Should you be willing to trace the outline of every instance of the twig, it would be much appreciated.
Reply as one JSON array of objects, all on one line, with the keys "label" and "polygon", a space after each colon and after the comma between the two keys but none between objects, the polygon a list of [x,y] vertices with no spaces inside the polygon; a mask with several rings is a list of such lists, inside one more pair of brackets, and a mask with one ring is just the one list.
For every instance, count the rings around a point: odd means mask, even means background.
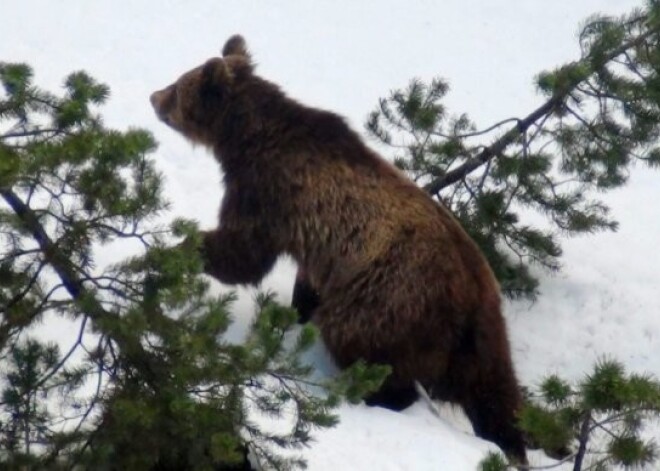
[{"label": "twig", "polygon": [[12,297],[5,305],[0,307],[0,313],[4,312],[8,314],[10,308],[21,301],[31,292],[33,287],[37,285],[38,279],[44,266],[45,266],[45,261],[40,261],[39,265],[26,284],[25,288],[19,293]]},{"label": "twig", "polygon": [[419,381],[415,381],[414,384],[415,390],[426,403],[429,409],[437,418],[442,419],[442,416],[439,408],[436,403],[434,403],[427,391]]},{"label": "twig", "polygon": [[452,139],[461,139],[475,137],[487,134],[496,129],[508,123],[513,122],[520,123],[520,118],[511,117],[500,121],[494,124],[487,128],[469,133],[448,135],[443,133],[437,132],[431,133],[443,138]]},{"label": "twig", "polygon": [[78,336],[74,344],[59,362],[40,380],[36,384],[34,388],[36,390],[42,386],[62,368],[68,360],[78,348],[81,344],[83,339],[84,333],[88,319],[85,315],[81,324],[79,331]]},{"label": "twig", "polygon": [[30,131],[12,132],[6,134],[0,135],[0,139],[16,138],[27,137],[35,136],[47,133],[51,133],[54,135],[62,134],[66,133],[63,130],[55,128],[51,129],[40,129],[38,128]]}]

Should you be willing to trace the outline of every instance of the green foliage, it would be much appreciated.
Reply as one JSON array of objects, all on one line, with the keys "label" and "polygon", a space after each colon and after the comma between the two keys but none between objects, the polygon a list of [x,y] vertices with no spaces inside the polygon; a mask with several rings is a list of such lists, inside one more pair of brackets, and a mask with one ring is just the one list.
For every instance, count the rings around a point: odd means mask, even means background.
[{"label": "green foliage", "polygon": [[[296,327],[297,313],[276,303],[272,295],[260,295],[256,319],[247,341],[241,344],[228,342],[223,336],[231,322],[229,311],[235,295],[210,296],[198,254],[200,235],[192,221],[176,220],[167,227],[153,222],[166,208],[161,177],[149,155],[157,146],[150,133],[137,129],[118,131],[105,128],[96,110],[109,97],[109,89],[81,71],[66,78],[62,97],[45,92],[34,86],[32,70],[25,64],[0,65],[0,287],[0,467],[14,469],[149,469],[166,465],[171,469],[216,469],[245,461],[246,446],[265,468],[286,469],[305,464],[293,454],[281,454],[283,448],[296,450],[310,441],[312,428],[333,426],[337,419],[331,411],[344,396],[353,401],[379,386],[385,370],[358,365],[335,379],[317,380],[303,358],[318,336],[313,326]],[[44,343],[34,331],[39,321],[44,329],[67,321],[72,343],[56,346]],[[96,266],[95,255],[101,250],[136,254],[109,266]],[[262,417],[276,418],[284,424],[276,434],[262,427]],[[173,238],[186,240],[177,245]]]},{"label": "green foliage", "polygon": [[650,442],[646,442],[633,435],[615,437],[610,441],[607,451],[611,458],[612,464],[619,465],[629,468],[641,468],[657,462],[658,450],[654,443]]},{"label": "green foliage", "polygon": [[[487,256],[504,291],[509,297],[534,297],[539,283],[529,270],[532,263],[553,271],[560,268],[559,234],[576,235],[618,228],[606,205],[593,198],[594,194],[622,186],[627,182],[629,169],[637,161],[652,167],[660,167],[660,74],[660,3],[651,0],[644,9],[621,18],[595,16],[584,25],[579,39],[583,54],[579,60],[539,75],[536,84],[548,101],[524,118],[509,118],[480,131],[466,115],[450,116],[441,102],[449,90],[446,81],[436,78],[427,83],[414,78],[405,89],[392,91],[369,116],[366,125],[368,132],[380,142],[394,150],[394,162],[453,212]],[[540,213],[548,221],[543,225],[526,223],[532,212]]]},{"label": "green foliage", "polygon": [[550,375],[541,383],[540,391],[544,400],[550,404],[561,405],[567,402],[572,392],[570,385],[556,375]]},{"label": "green foliage", "polygon": [[31,444],[49,440],[48,424],[54,419],[43,403],[43,397],[64,383],[68,383],[73,387],[80,384],[81,375],[74,372],[62,370],[57,376],[49,374],[61,360],[58,347],[54,345],[44,345],[32,339],[28,339],[9,353],[9,364],[5,376],[6,383],[0,399],[11,420],[0,421],[0,447],[15,456],[14,463],[26,466],[32,465],[36,461],[32,455]]},{"label": "green foliage", "polygon": [[521,427],[531,436],[536,444],[552,456],[572,458],[574,462],[574,471],[585,470],[609,470],[618,465],[628,468],[640,468],[658,463],[658,451],[654,442],[643,437],[644,425],[660,419],[660,382],[654,377],[626,373],[621,363],[611,360],[601,360],[579,385],[572,386],[555,375],[548,377],[539,388],[539,395],[525,406],[520,416]]},{"label": "green foliage", "polygon": [[530,433],[534,438],[539,447],[547,451],[550,455],[554,456],[569,445],[573,438],[571,427],[574,421],[574,411],[571,409],[562,409],[562,413],[554,413],[542,407],[531,404],[527,406],[521,413],[519,419],[522,428]]},{"label": "green foliage", "polygon": [[489,452],[483,460],[479,463],[478,471],[506,471],[510,468],[506,460],[501,453],[493,452]]},{"label": "green foliage", "polygon": [[[660,381],[649,375],[628,374],[620,362],[612,360],[600,360],[579,384],[572,385],[556,375],[549,375],[539,386],[537,394],[530,396],[519,416],[520,427],[527,433],[529,443],[544,450],[548,455],[564,462],[572,461],[572,471],[605,471],[617,469],[655,469],[660,463],[660,453],[654,440],[645,436],[645,426],[660,421]],[[515,465],[509,464],[500,453],[489,453],[480,464],[480,471],[515,469]]]}]

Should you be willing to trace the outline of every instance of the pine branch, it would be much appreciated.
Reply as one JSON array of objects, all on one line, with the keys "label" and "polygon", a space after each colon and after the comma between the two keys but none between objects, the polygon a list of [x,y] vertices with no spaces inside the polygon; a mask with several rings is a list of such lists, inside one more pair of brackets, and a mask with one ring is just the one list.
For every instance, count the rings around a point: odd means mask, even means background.
[{"label": "pine branch", "polygon": [[[10,189],[0,188],[0,194],[13,210],[37,242],[47,261],[53,268],[59,276],[68,292],[74,299],[79,300],[83,295],[87,294],[76,274],[74,268],[68,259],[60,253],[32,210]],[[98,307],[103,310],[99,303]]]},{"label": "pine branch", "polygon": [[[61,280],[64,287],[76,303],[83,309],[85,314],[93,321],[105,318],[118,316],[105,310],[97,297],[83,286],[83,281],[77,274],[74,265],[58,248],[46,232],[33,211],[9,188],[0,188],[0,194],[13,210],[36,241],[44,254],[45,260],[49,263]],[[115,333],[112,337],[135,365],[140,367],[148,383],[155,387],[156,377],[153,361],[140,343]]]},{"label": "pine branch", "polygon": [[525,118],[519,121],[516,126],[512,128],[500,138],[492,144],[481,151],[476,157],[469,159],[460,166],[428,184],[424,187],[430,194],[436,194],[446,187],[466,178],[466,176],[489,161],[494,157],[500,155],[506,148],[517,140],[519,136],[523,135],[533,124],[544,116],[550,113],[562,104],[568,93],[555,95],[549,100]]},{"label": "pine branch", "polygon": [[[570,95],[587,78],[581,78],[578,80],[574,79],[561,90],[554,93],[552,97],[523,119],[518,121],[517,125],[511,129],[489,146],[485,148],[476,156],[469,159],[457,168],[434,180],[425,186],[426,190],[432,194],[436,194],[446,187],[459,181],[501,153],[514,142],[539,120],[545,116],[549,115],[559,108]],[[658,33],[658,29],[649,29],[647,32],[623,44],[600,59],[600,65],[609,62],[625,52],[642,44],[653,35]],[[574,63],[575,66],[585,65],[589,66],[593,58],[588,56],[583,59]]]}]

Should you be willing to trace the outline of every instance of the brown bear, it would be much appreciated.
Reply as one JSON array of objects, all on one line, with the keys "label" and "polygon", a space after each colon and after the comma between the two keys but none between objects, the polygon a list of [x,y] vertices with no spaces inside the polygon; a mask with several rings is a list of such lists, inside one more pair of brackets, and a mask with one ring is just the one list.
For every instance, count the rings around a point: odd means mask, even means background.
[{"label": "brown bear", "polygon": [[342,118],[328,111],[307,107],[287,97],[276,85],[254,74],[254,67],[242,36],[234,36],[224,45],[222,58],[216,57],[182,75],[175,83],[151,95],[151,101],[159,118],[193,142],[210,148],[223,169],[225,189],[217,229],[203,233],[203,252],[207,272],[225,284],[256,284],[270,271],[279,255],[288,254],[297,262],[309,287],[318,295],[311,319],[319,328],[325,344],[340,367],[346,367],[358,360],[391,365],[393,371],[380,391],[368,402],[401,409],[416,398],[414,386],[417,381],[435,398],[462,405],[477,435],[497,443],[511,458],[526,463],[523,437],[515,422],[522,399],[512,365],[505,323],[501,314],[498,283],[482,253],[449,212],[384,159],[368,148]]}]

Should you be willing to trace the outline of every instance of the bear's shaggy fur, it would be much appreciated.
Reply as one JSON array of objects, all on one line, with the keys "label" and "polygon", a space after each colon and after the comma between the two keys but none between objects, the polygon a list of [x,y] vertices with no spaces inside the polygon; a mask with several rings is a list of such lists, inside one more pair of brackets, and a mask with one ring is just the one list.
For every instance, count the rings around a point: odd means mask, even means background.
[{"label": "bear's shaggy fur", "polygon": [[505,324],[501,314],[498,284],[482,253],[449,212],[372,150],[336,114],[305,106],[285,96],[277,86],[255,75],[251,59],[241,36],[233,36],[225,45],[222,58],[214,58],[182,75],[176,82],[150,97],[159,118],[193,142],[210,147],[224,172],[225,194],[221,206],[219,227],[204,234],[204,253],[207,271],[223,283],[256,284],[270,271],[279,255],[288,254],[296,261],[321,300],[311,316],[320,329],[324,342],[341,368],[360,360],[393,366],[383,389],[368,401],[398,409],[407,406],[416,396],[413,385],[417,380],[433,397],[462,405],[477,435],[495,442],[511,457],[525,463],[523,436],[514,423],[522,401],[512,365]]}]

